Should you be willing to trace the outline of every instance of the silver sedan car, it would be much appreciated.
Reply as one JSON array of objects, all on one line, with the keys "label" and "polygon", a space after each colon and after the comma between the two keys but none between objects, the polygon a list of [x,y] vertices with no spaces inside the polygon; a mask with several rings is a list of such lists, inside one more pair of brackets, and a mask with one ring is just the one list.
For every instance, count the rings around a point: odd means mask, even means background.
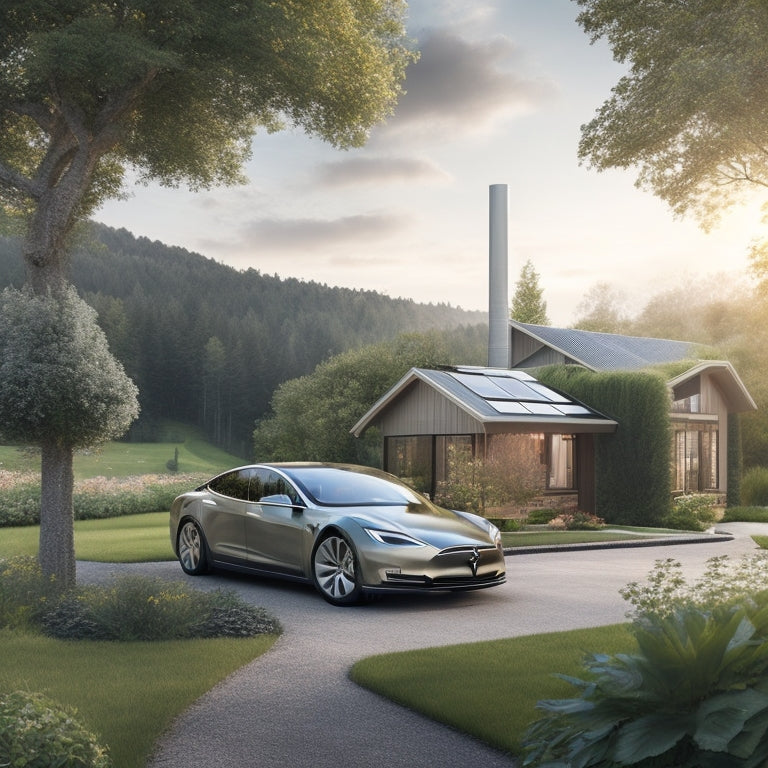
[{"label": "silver sedan car", "polygon": [[363,466],[309,463],[247,465],[222,473],[201,486],[174,499],[170,515],[170,540],[184,572],[197,575],[215,568],[230,569],[312,583],[327,601],[338,606],[358,603],[365,594],[381,592],[472,590],[500,585],[505,582],[505,564],[499,529],[481,516],[440,508],[391,475]]}]

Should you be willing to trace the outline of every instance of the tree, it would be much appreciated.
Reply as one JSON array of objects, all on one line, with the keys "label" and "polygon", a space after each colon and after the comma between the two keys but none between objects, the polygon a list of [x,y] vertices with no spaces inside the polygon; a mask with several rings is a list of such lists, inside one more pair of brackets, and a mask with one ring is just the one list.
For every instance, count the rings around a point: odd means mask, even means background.
[{"label": "tree", "polygon": [[429,367],[449,363],[449,353],[443,340],[436,334],[427,334],[404,334],[393,341],[369,346],[337,355],[322,363],[309,375],[287,381],[276,390],[271,403],[272,414],[258,423],[254,433],[255,454],[259,460],[308,460],[358,463],[374,465],[380,461],[378,439],[375,430],[369,430],[364,438],[356,439],[349,431],[378,398],[412,367]]},{"label": "tree", "polygon": [[138,415],[137,390],[109,350],[105,335],[96,322],[96,313],[70,288],[52,296],[35,295],[31,290],[6,289],[0,296],[0,435],[4,441],[38,444],[42,449],[42,472],[49,482],[42,485],[40,544],[40,562],[46,575],[54,575],[62,589],[72,584],[75,577],[72,498],[73,473],[72,468],[73,450],[121,435]]},{"label": "tree", "polygon": [[576,0],[582,9],[576,20],[593,41],[605,37],[613,49],[614,59],[630,67],[591,121],[583,126],[578,155],[597,169],[638,167],[637,185],[664,199],[677,215],[693,212],[705,227],[715,223],[721,209],[735,202],[748,188],[759,189],[768,185],[768,91],[765,72],[768,68],[768,6],[754,0],[722,0],[693,3],[640,0]]},{"label": "tree", "polygon": [[582,330],[607,333],[623,333],[627,322],[626,317],[620,308],[624,298],[620,291],[606,282],[598,282],[588,290],[581,301],[576,307],[577,317],[573,326]]},{"label": "tree", "polygon": [[[274,132],[287,122],[342,148],[363,144],[371,127],[393,111],[407,63],[413,58],[404,44],[404,0],[283,0],[279,3],[263,0],[223,3],[206,0],[57,0],[3,0],[0,13],[0,220],[24,220],[23,256],[29,285],[39,297],[66,295],[68,242],[75,225],[106,199],[120,194],[127,167],[139,173],[143,181],[155,180],[172,187],[184,182],[197,189],[241,180],[241,166],[250,154],[250,139],[258,127]],[[66,496],[70,484],[59,485],[70,459],[60,453],[68,437],[63,433],[43,444],[42,496],[55,487]],[[65,498],[58,498],[55,507],[67,518]]]},{"label": "tree", "polygon": [[539,276],[529,259],[521,269],[520,276],[516,284],[515,292],[512,298],[510,317],[518,322],[542,325],[549,325],[550,322],[546,310],[547,306],[543,298],[543,290],[539,285]]}]

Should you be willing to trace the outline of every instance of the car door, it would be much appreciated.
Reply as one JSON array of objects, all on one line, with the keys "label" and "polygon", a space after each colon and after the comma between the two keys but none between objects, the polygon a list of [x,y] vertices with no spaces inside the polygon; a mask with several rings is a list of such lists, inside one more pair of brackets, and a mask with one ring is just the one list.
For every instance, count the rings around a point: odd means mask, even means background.
[{"label": "car door", "polygon": [[246,530],[246,520],[248,504],[248,489],[256,468],[244,468],[221,475],[210,482],[208,486],[209,494],[202,500],[204,521],[204,532],[210,549],[215,560],[226,562],[247,561]]},{"label": "car door", "polygon": [[305,575],[303,565],[306,540],[311,534],[306,530],[302,499],[292,484],[272,469],[259,468],[250,485],[250,501],[245,523],[249,562],[255,566],[278,572],[297,575]]}]

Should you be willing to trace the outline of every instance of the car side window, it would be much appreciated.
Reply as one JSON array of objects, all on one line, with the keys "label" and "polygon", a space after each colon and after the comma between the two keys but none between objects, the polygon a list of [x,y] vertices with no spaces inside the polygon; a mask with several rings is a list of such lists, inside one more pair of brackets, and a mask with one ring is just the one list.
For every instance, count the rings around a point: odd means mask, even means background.
[{"label": "car side window", "polygon": [[249,496],[249,482],[254,470],[248,469],[244,469],[230,472],[213,479],[208,486],[210,490],[221,495],[240,500],[247,501]]},{"label": "car side window", "polygon": [[257,496],[253,494],[254,489],[252,485],[251,500],[257,501],[265,497],[271,497],[279,495],[284,495],[289,497],[292,503],[296,504],[300,504],[300,497],[293,485],[280,475],[272,470],[260,470],[258,474],[261,482]]}]

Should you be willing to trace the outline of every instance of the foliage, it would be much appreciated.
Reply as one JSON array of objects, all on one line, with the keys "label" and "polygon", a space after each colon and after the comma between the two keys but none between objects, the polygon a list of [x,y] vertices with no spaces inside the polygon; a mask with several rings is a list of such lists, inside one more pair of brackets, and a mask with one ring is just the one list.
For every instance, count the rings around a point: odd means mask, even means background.
[{"label": "foliage", "polygon": [[652,372],[616,372],[594,373],[577,366],[555,366],[538,370],[536,376],[542,383],[568,393],[574,397],[615,420],[621,425],[617,433],[595,435],[596,489],[596,513],[611,524],[656,526],[660,524],[670,505],[671,485],[669,466],[669,400],[664,377]]},{"label": "foliage", "polygon": [[717,516],[715,506],[717,502],[717,497],[711,494],[688,494],[675,497],[670,510],[661,520],[664,527],[682,530],[697,531],[705,530],[715,521]]},{"label": "foliage", "polygon": [[605,527],[605,521],[601,518],[593,514],[579,511],[573,512],[561,512],[550,520],[548,524],[549,527],[556,530],[599,530]]},{"label": "foliage", "polygon": [[547,524],[561,512],[557,509],[548,509],[536,508],[528,511],[526,523],[533,525],[538,525]]},{"label": "foliage", "polygon": [[768,137],[764,112],[768,105],[762,72],[768,64],[766,37],[768,14],[764,5],[748,0],[696,4],[660,3],[650,0],[635,1],[629,14],[625,0],[577,0],[582,9],[577,20],[593,41],[603,38],[612,46],[614,58],[626,66],[626,71],[591,121],[583,126],[578,156],[598,169],[638,167],[638,185],[664,199],[678,216],[693,211],[706,226],[716,221],[721,210],[751,189],[761,189],[768,179],[768,164],[764,150]]},{"label": "foliage", "polygon": [[[73,498],[75,520],[98,519],[168,510],[174,498],[183,492],[201,484],[208,476],[192,474],[147,475],[118,478],[94,477],[75,482]],[[40,521],[40,486],[38,478],[31,478],[25,475],[0,471],[0,527],[9,526],[38,525]]]},{"label": "foliage", "polygon": [[137,391],[120,364],[109,351],[105,335],[96,322],[96,313],[70,289],[57,296],[37,296],[28,291],[6,289],[0,297],[0,433],[6,442],[20,441],[40,445],[52,440],[76,449],[121,436],[138,414]]},{"label": "foliage", "polygon": [[759,466],[753,467],[746,471],[742,479],[741,488],[741,503],[746,506],[759,506],[764,507],[768,506],[768,467]]},{"label": "foliage", "polygon": [[105,749],[99,745],[95,736],[84,728],[78,721],[76,712],[66,709],[49,699],[39,694],[19,691],[0,695],[0,765],[16,768],[51,768],[56,765],[68,768],[110,768],[112,763]]},{"label": "foliage", "polygon": [[730,413],[727,418],[728,439],[727,450],[727,482],[726,507],[737,507],[741,502],[741,486],[744,470],[741,424],[740,414]]},{"label": "foliage", "polygon": [[518,322],[541,325],[549,325],[550,321],[547,315],[547,305],[543,298],[543,290],[539,284],[539,275],[534,268],[530,258],[523,266],[512,297],[510,313],[510,318]]},{"label": "foliage", "polygon": [[589,289],[577,306],[574,327],[586,331],[606,333],[625,333],[627,319],[621,308],[626,299],[620,292],[607,282],[601,280]]},{"label": "foliage", "polygon": [[25,629],[34,626],[44,612],[50,608],[51,601],[56,594],[50,577],[44,576],[37,560],[31,557],[17,556],[6,559],[0,559],[0,628]]},{"label": "foliage", "polygon": [[532,499],[541,488],[542,473],[538,454],[530,449],[528,436],[510,435],[495,436],[490,445],[488,456],[473,458],[464,447],[451,444],[447,446],[447,465],[446,480],[439,482],[435,497],[436,503],[448,508],[464,510],[491,517],[493,509],[513,504],[523,504]]},{"label": "foliage", "polygon": [[768,523],[768,507],[732,507],[725,510],[722,518],[722,522],[745,522]]},{"label": "foliage", "polygon": [[283,383],[276,391],[272,399],[272,414],[258,423],[254,435],[254,451],[259,460],[312,460],[357,463],[375,465],[380,463],[379,438],[373,429],[361,440],[350,434],[350,430],[378,398],[412,367],[432,367],[450,362],[450,355],[439,334],[403,334],[395,340],[336,355],[320,365],[309,375]]},{"label": "foliage", "polygon": [[704,577],[692,583],[685,582],[680,563],[670,559],[657,562],[647,584],[630,583],[621,593],[634,607],[632,629],[638,645],[638,653],[617,655],[593,654],[584,662],[585,677],[562,677],[580,692],[576,698],[542,701],[537,706],[547,714],[528,728],[525,744],[528,753],[523,765],[542,766],[637,766],[641,768],[717,768],[721,766],[756,768],[768,760],[768,686],[765,681],[768,668],[768,591],[764,590],[768,571],[768,558],[762,555],[743,558],[735,567],[724,557],[709,559]]},{"label": "foliage", "polygon": [[173,583],[141,576],[123,576],[115,579],[111,587],[85,586],[66,594],[53,608],[42,615],[40,624],[47,635],[62,639],[137,641],[183,639],[195,637],[243,637],[281,632],[279,623],[262,609],[248,605],[234,593],[220,590],[210,593],[192,589],[182,582]]}]

